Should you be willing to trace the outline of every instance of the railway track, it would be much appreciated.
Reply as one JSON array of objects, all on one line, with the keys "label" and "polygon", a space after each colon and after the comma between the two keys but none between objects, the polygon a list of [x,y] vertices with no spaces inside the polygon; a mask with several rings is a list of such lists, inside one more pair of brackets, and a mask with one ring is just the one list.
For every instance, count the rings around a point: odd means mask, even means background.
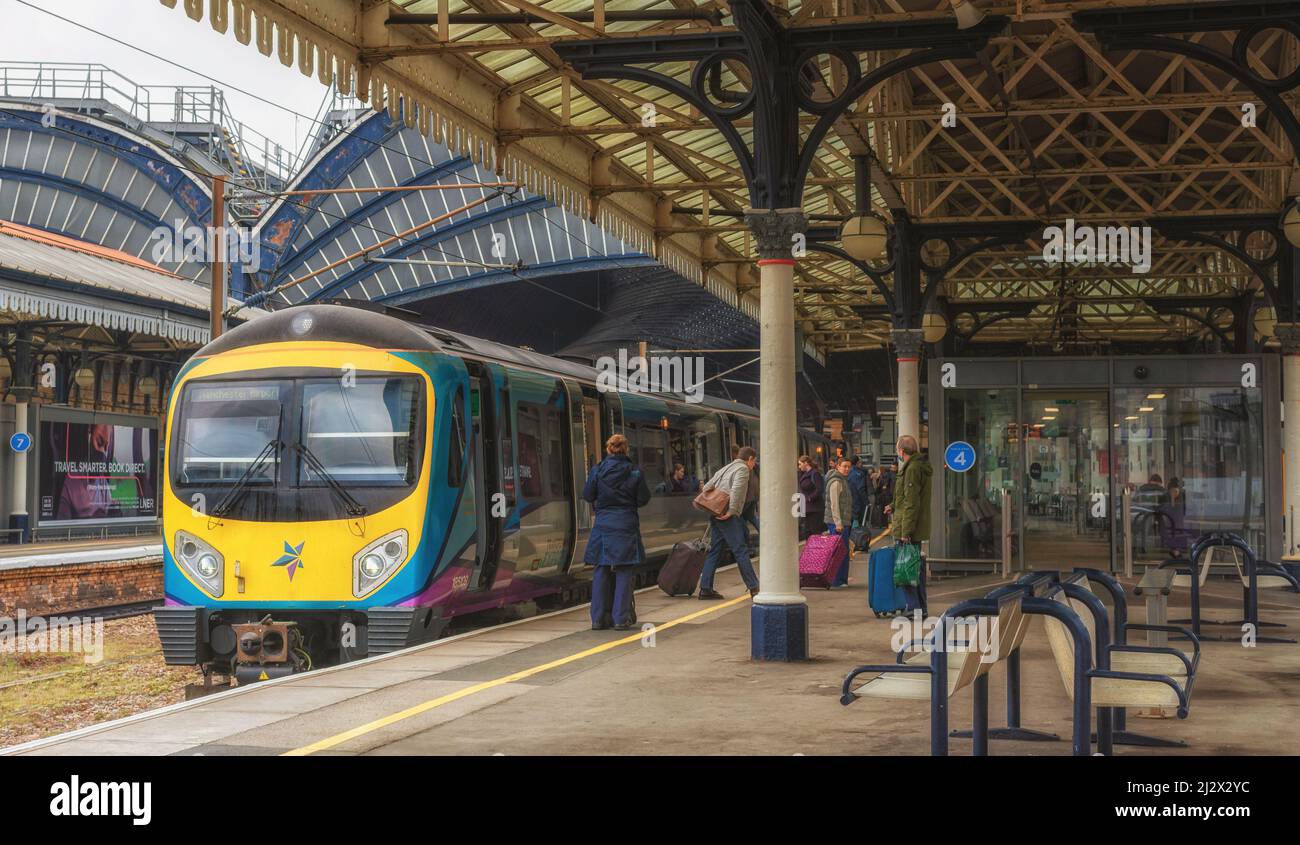
[{"label": "railway track", "polygon": [[26,634],[35,633],[37,629],[33,627],[36,619],[47,620],[57,618],[70,619],[99,618],[108,621],[144,615],[151,612],[155,608],[162,605],[161,599],[147,601],[95,607],[71,611],[65,611],[29,617],[26,628]]}]

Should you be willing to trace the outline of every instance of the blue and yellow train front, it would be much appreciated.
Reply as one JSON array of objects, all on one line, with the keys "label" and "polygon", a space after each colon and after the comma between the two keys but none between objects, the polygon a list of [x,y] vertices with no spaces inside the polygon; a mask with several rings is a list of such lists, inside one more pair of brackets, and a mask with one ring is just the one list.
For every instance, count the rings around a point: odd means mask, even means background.
[{"label": "blue and yellow train front", "polygon": [[462,377],[460,362],[422,346],[415,331],[399,339],[405,348],[381,348],[371,314],[344,315],[342,325],[330,325],[334,309],[295,309],[261,318],[202,349],[174,384],[169,403],[163,515],[166,606],[156,614],[166,661],[237,673],[241,680],[270,677],[406,645],[436,635],[440,568],[446,570],[447,544],[455,539],[456,505],[433,480],[446,475],[447,451],[434,449],[438,399]]}]

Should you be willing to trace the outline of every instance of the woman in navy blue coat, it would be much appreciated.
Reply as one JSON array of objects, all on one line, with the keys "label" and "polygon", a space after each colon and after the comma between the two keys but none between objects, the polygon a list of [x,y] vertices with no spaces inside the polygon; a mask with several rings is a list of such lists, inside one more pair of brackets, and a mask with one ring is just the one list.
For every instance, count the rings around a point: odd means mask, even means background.
[{"label": "woman in navy blue coat", "polygon": [[633,465],[628,455],[628,441],[623,435],[615,434],[606,443],[607,457],[591,470],[583,491],[583,498],[592,505],[595,512],[594,524],[587,543],[584,562],[594,567],[591,613],[593,631],[613,627],[617,630],[630,630],[633,619],[633,567],[645,562],[645,552],[640,533],[638,509],[649,502],[651,495],[643,473]]}]

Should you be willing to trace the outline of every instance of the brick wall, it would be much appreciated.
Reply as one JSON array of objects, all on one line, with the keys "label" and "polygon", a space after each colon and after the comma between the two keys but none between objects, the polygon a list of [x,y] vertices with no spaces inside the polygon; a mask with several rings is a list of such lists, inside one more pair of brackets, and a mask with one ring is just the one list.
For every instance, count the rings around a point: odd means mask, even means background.
[{"label": "brick wall", "polygon": [[0,570],[0,615],[14,616],[19,608],[23,608],[28,616],[52,615],[107,606],[156,600],[163,598],[162,559],[157,557],[108,562],[59,565]]}]

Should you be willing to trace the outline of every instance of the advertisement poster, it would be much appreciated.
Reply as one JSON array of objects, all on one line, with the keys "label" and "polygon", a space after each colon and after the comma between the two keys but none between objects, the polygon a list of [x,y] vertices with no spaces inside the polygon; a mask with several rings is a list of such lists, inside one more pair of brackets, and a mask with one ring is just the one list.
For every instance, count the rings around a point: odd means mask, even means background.
[{"label": "advertisement poster", "polygon": [[39,519],[44,523],[157,518],[157,480],[158,434],[154,428],[44,420],[41,424],[41,441],[39,475]]}]

